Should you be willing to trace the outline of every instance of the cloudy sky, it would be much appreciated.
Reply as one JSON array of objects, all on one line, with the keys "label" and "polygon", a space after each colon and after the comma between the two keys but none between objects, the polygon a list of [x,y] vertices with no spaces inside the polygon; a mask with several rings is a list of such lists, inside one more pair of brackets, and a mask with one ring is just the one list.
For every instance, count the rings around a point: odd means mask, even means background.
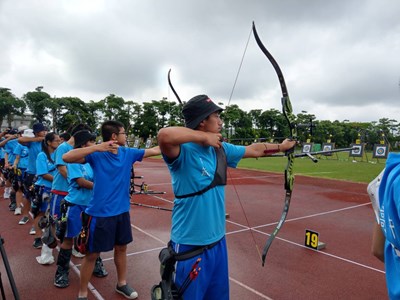
[{"label": "cloudy sky", "polygon": [[[376,121],[385,117],[400,120],[400,2],[396,0],[299,1],[295,0],[205,0],[199,1],[179,0],[0,0],[0,86],[8,88],[18,97],[40,85],[52,96],[76,96],[85,101],[103,99],[111,93],[137,102],[156,100],[166,97],[171,101],[176,101],[167,84],[167,71],[172,67],[172,81],[182,99],[187,100],[196,94],[207,93],[214,101],[239,105],[243,110],[281,108],[279,83],[274,69],[250,35],[252,22],[255,21],[260,38],[279,64],[285,77],[294,112],[308,111],[320,120]],[[244,51],[244,59],[231,100],[230,96]]]}]

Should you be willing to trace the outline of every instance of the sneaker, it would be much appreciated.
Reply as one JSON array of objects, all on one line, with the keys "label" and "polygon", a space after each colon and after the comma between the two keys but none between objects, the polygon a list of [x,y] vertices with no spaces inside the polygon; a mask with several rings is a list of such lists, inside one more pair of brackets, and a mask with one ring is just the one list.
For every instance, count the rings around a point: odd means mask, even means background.
[{"label": "sneaker", "polygon": [[30,235],[35,235],[36,233],[35,227],[33,225],[29,232]]},{"label": "sneaker", "polygon": [[[105,277],[109,274],[108,273],[104,267],[104,266],[100,257],[99,256],[96,260],[95,266],[93,271],[93,275],[96,277],[100,278]],[[132,299],[134,299],[133,297]]]},{"label": "sneaker", "polygon": [[83,254],[79,252],[73,247],[72,250],[72,254],[74,257],[81,258],[85,257],[85,254]]},{"label": "sneaker", "polygon": [[5,199],[9,199],[10,197],[10,188],[5,188],[4,191],[3,198]]},{"label": "sneaker", "polygon": [[121,294],[126,298],[131,299],[136,299],[138,296],[138,294],[133,288],[126,284],[120,287],[117,284],[116,288],[116,292],[120,293]]},{"label": "sneaker", "polygon": [[25,216],[19,221],[19,225],[23,225],[27,223],[29,220],[30,219],[26,216]]},{"label": "sneaker", "polygon": [[9,210],[11,211],[15,211],[17,207],[16,208],[16,203],[15,202],[11,202],[9,205]]},{"label": "sneaker", "polygon": [[34,240],[33,247],[37,249],[41,249],[43,244],[41,240],[41,238],[37,237],[39,238],[35,238]]},{"label": "sneaker", "polygon": [[16,207],[14,213],[14,215],[21,215],[22,211],[21,207]]},{"label": "sneaker", "polygon": [[55,275],[54,285],[59,288],[65,288],[69,286],[69,283],[68,272],[63,271],[65,272],[61,272]]}]

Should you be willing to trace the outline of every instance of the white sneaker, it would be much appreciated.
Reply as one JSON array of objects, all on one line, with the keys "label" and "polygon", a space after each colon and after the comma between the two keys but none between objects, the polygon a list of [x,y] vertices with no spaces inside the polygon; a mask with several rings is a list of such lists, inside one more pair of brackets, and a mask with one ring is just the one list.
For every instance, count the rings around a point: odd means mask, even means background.
[{"label": "white sneaker", "polygon": [[14,212],[14,215],[21,215],[22,211],[21,207],[17,207]]},{"label": "white sneaker", "polygon": [[36,233],[35,227],[33,225],[29,232],[30,235],[35,235]]},{"label": "white sneaker", "polygon": [[85,257],[85,254],[83,254],[79,252],[73,247],[72,250],[72,254],[74,257],[81,258]]},{"label": "white sneaker", "polygon": [[10,197],[11,188],[10,187],[6,187],[8,188],[5,188],[3,196],[4,199],[9,199]]}]

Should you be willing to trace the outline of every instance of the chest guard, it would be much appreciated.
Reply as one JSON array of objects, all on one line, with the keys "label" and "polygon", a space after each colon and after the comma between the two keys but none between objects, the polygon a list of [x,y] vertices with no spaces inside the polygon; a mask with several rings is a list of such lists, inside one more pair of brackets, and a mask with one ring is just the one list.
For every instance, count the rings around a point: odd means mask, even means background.
[{"label": "chest guard", "polygon": [[217,159],[216,168],[215,172],[214,177],[210,185],[201,190],[196,192],[183,195],[175,195],[176,198],[179,199],[191,197],[198,195],[200,195],[217,186],[222,185],[226,185],[227,177],[227,164],[225,151],[223,147],[222,147],[218,149],[213,148],[215,149]]}]

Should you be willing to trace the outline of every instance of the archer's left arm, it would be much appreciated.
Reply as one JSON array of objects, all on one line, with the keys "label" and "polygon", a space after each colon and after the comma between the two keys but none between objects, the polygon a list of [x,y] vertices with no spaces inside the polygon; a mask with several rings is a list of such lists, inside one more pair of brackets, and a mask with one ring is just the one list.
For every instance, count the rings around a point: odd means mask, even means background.
[{"label": "archer's left arm", "polygon": [[278,144],[268,143],[255,143],[248,146],[246,146],[245,154],[244,154],[243,158],[255,158],[260,157],[267,156],[280,152],[285,152],[295,146],[296,142],[289,139],[285,139],[282,143]]},{"label": "archer's left arm", "polygon": [[145,154],[144,154],[143,158],[154,156],[157,156],[161,154],[160,147],[158,146],[151,148],[145,150]]}]

